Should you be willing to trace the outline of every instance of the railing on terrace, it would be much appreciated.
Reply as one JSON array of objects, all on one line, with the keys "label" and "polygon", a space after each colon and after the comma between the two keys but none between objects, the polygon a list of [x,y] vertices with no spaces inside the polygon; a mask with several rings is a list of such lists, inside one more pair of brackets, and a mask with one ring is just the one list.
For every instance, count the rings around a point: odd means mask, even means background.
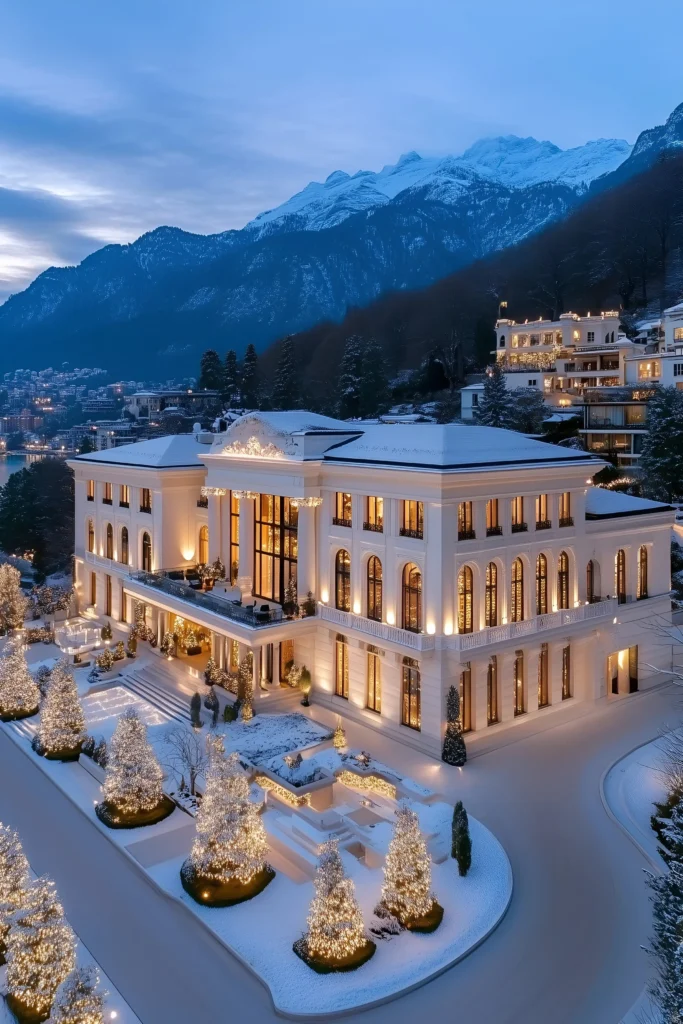
[{"label": "railing on terrace", "polygon": [[419,651],[433,650],[435,645],[435,636],[419,633],[415,633],[348,612],[342,611],[320,603],[317,608],[321,619],[334,623],[346,629],[356,629],[381,640],[398,644]]},{"label": "railing on terrace", "polygon": [[191,605],[200,610],[205,610],[252,628],[267,626],[282,621],[283,613],[281,607],[267,607],[256,598],[254,606],[244,606],[226,598],[220,598],[210,593],[194,589],[186,582],[171,579],[163,572],[146,572],[139,569],[129,572],[130,579],[145,586]]},{"label": "railing on terrace", "polygon": [[527,620],[490,627],[469,634],[459,634],[446,638],[446,646],[457,651],[466,651],[489,645],[519,638],[584,621],[616,614],[616,600],[610,599],[596,603],[579,606],[572,609],[562,610],[533,617]]}]

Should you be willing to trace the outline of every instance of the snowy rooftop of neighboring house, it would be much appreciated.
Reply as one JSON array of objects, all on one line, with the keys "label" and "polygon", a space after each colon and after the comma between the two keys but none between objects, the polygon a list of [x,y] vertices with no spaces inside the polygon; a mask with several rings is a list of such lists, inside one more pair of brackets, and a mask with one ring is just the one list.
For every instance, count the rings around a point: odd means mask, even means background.
[{"label": "snowy rooftop of neighboring house", "polygon": [[665,309],[664,312],[665,314],[678,313],[683,312],[683,302],[679,303]]},{"label": "snowy rooftop of neighboring house", "polygon": [[257,411],[249,413],[235,421],[224,437],[228,438],[239,427],[253,423],[255,427],[261,425],[277,434],[286,435],[305,433],[316,433],[322,431],[333,431],[347,433],[354,433],[356,428],[354,424],[315,413],[302,410],[293,410],[289,411]]},{"label": "snowy rooftop of neighboring house", "polygon": [[324,455],[325,461],[356,463],[371,463],[421,469],[458,470],[502,466],[557,463],[596,462],[595,457],[586,452],[557,446],[529,439],[517,432],[489,427],[452,424],[441,425],[422,424],[411,427],[398,425],[367,426],[359,437],[331,446]]},{"label": "snowy rooftop of neighboring house", "polygon": [[167,436],[139,441],[125,446],[77,456],[72,461],[89,462],[157,469],[176,468],[202,468],[197,456],[207,453],[208,445],[197,440],[194,434]]},{"label": "snowy rooftop of neighboring house", "polygon": [[615,518],[657,512],[672,511],[671,506],[663,503],[637,497],[618,491],[597,487],[588,490],[586,498],[586,517],[590,519]]}]

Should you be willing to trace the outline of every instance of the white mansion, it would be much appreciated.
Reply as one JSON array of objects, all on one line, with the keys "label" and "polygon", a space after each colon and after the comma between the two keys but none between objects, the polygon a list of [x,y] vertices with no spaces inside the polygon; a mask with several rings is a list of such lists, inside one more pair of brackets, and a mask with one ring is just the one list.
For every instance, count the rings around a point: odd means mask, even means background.
[{"label": "white mansion", "polygon": [[[466,425],[363,426],[301,411],[249,413],[223,433],[170,436],[72,458],[76,483],[76,588],[80,611],[130,623],[135,602],[144,603],[148,623],[160,638],[181,619],[204,639],[203,654],[181,653],[203,667],[209,649],[220,665],[234,668],[247,649],[253,650],[256,697],[282,685],[290,662],[308,665],[313,679],[313,700],[432,753],[440,752],[447,689],[457,682],[463,698],[462,724],[475,735],[509,728],[525,716],[549,714],[577,702],[630,693],[670,668],[671,648],[660,648],[647,620],[670,615],[670,536],[673,513],[668,506],[593,487],[590,479],[603,463],[587,453],[535,442],[513,432]],[[227,566],[227,580],[201,590],[193,568],[218,558]],[[282,606],[290,580],[296,583],[299,604],[311,593],[310,614],[284,615]]]}]

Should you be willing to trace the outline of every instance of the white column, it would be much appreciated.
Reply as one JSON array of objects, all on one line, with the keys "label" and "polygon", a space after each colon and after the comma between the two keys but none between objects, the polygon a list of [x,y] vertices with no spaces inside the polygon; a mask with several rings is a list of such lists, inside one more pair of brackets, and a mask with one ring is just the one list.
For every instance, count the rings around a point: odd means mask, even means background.
[{"label": "white column", "polygon": [[297,579],[298,583],[298,600],[299,604],[306,600],[309,590],[317,598],[316,573],[316,507],[312,504],[301,504],[298,509],[298,533],[297,537],[298,549]]},{"label": "white column", "polygon": [[208,518],[209,540],[209,562],[212,563],[220,556],[222,546],[221,543],[221,498],[217,495],[212,494],[208,498]]},{"label": "white column", "polygon": [[239,574],[237,582],[244,597],[250,597],[252,593],[254,569],[254,518],[255,514],[254,499],[245,496],[240,498],[239,521]]}]

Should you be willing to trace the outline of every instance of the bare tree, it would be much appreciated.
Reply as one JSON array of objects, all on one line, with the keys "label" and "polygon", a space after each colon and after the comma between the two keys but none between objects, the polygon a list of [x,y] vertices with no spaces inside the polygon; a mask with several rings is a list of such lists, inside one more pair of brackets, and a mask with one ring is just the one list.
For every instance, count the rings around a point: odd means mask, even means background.
[{"label": "bare tree", "polygon": [[191,795],[195,796],[196,784],[198,776],[204,773],[208,764],[208,756],[205,741],[202,734],[189,729],[183,725],[178,725],[169,729],[164,736],[166,751],[164,765],[170,769],[181,784],[187,775]]}]

